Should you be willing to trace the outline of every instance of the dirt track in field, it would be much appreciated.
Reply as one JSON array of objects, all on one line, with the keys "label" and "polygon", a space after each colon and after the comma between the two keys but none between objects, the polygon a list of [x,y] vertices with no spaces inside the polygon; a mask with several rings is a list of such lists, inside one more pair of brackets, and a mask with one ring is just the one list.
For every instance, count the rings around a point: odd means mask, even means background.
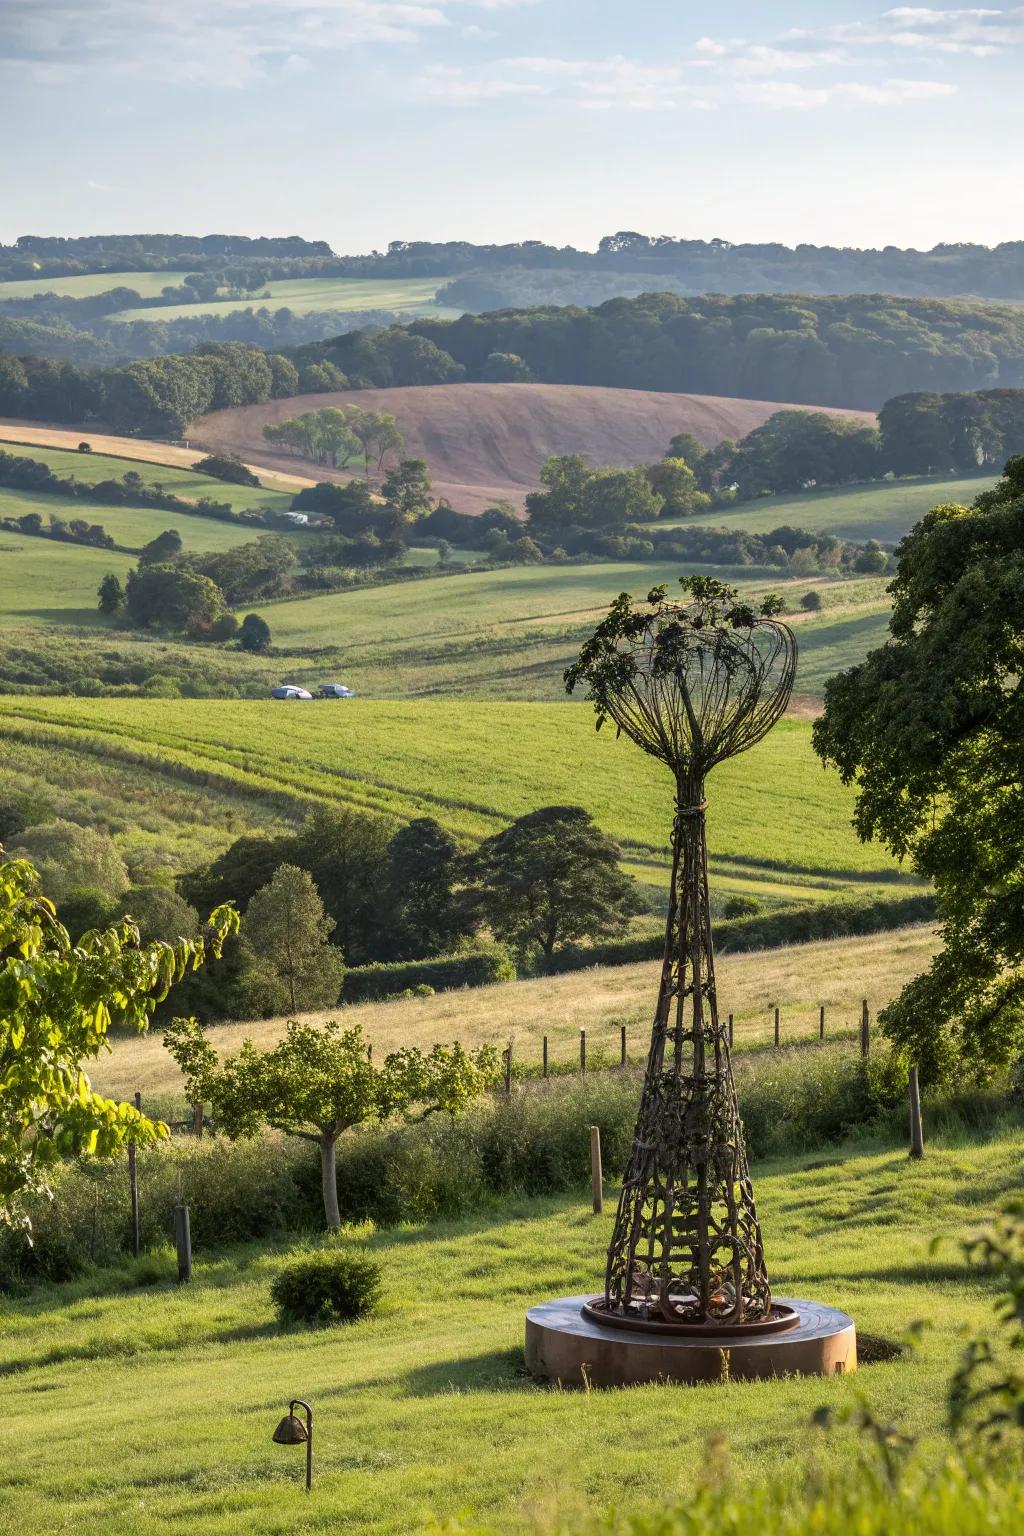
[{"label": "dirt track in field", "polygon": [[[437,492],[459,510],[476,513],[502,499],[521,507],[526,493],[538,485],[541,463],[552,454],[581,453],[597,466],[650,463],[663,455],[673,434],[687,430],[708,446],[748,433],[786,405],[773,402],[598,387],[531,384],[455,384],[309,395],[212,413],[195,424],[191,440],[209,450],[235,453],[279,473],[295,473],[303,462],[288,454],[269,452],[262,435],[264,425],[312,410],[348,404],[393,413],[406,440],[406,456],[426,459]],[[354,470],[306,469],[319,478],[347,480]],[[830,413],[874,424],[873,413],[835,408]]]},{"label": "dirt track in field", "polygon": [[[0,442],[58,448],[75,451],[81,441],[88,441],[94,453],[180,468],[190,468],[202,454],[197,446],[188,447],[138,438],[129,438],[96,432],[90,427],[75,429],[61,429],[11,418],[0,418]],[[294,463],[285,471],[272,469],[274,477],[289,486],[300,487],[314,483],[319,476],[301,473]],[[261,453],[249,467],[257,473],[270,467],[267,456]]]}]

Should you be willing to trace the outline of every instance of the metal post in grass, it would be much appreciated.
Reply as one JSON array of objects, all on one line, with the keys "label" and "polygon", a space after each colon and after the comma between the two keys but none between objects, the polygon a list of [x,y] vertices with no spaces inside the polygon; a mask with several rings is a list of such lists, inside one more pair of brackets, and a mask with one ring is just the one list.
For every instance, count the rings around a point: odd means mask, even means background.
[{"label": "metal post in grass", "polygon": [[870,1017],[867,999],[863,999],[862,1004],[860,1042],[861,1057],[866,1060],[869,1056],[870,1044]]},{"label": "metal post in grass", "polygon": [[623,1068],[627,1065],[627,1027],[623,1023],[620,1028],[620,1064]]},{"label": "metal post in grass", "polygon": [[921,1108],[918,1071],[917,1066],[912,1066],[909,1071],[909,1080],[908,1084],[910,1116],[910,1158],[919,1159],[924,1156],[923,1126]]},{"label": "metal post in grass", "polygon": [[777,1048],[780,1043],[780,1009],[777,1004],[774,1009],[774,1044]]},{"label": "metal post in grass", "polygon": [[548,1077],[548,1037],[545,1033],[543,1037],[542,1056],[542,1074],[545,1079]]},{"label": "metal post in grass", "polygon": [[593,1210],[595,1214],[601,1214],[603,1210],[603,1178],[600,1133],[600,1126],[592,1125],[590,1134]]},{"label": "metal post in grass", "polygon": [[580,1066],[581,1074],[586,1075],[586,1032],[585,1028],[581,1028],[580,1033]]},{"label": "metal post in grass", "polygon": [[189,1209],[186,1204],[177,1204],[174,1210],[174,1232],[177,1255],[178,1284],[190,1283],[192,1279],[192,1262]]},{"label": "metal post in grass", "polygon": [[[128,1144],[128,1164],[131,1206],[132,1252],[134,1257],[138,1258],[140,1254],[140,1223],[137,1168],[137,1149],[135,1141],[131,1140]],[[134,1096],[136,1110],[141,1111],[141,1093],[137,1090]]]},{"label": "metal post in grass", "polygon": [[825,1022],[826,1014],[825,1005],[820,1005],[819,1012],[819,1040],[823,1042],[825,1038]]}]

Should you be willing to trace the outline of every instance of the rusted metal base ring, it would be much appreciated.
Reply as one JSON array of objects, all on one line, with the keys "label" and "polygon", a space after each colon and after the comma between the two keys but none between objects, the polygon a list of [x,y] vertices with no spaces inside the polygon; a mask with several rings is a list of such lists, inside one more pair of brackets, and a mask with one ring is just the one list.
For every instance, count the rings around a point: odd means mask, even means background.
[{"label": "rusted metal base ring", "polygon": [[795,1308],[785,1304],[773,1303],[768,1318],[739,1324],[671,1322],[657,1317],[643,1318],[635,1314],[617,1312],[608,1308],[603,1295],[587,1298],[580,1311],[591,1320],[601,1325],[648,1333],[664,1334],[696,1338],[743,1338],[783,1332],[799,1325],[800,1317]]}]

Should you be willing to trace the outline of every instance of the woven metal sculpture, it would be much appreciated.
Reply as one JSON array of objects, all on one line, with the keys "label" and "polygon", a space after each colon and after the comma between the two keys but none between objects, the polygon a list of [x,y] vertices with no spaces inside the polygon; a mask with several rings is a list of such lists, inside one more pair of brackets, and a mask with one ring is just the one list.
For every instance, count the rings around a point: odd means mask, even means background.
[{"label": "woven metal sculpture", "polygon": [[636,1129],[609,1249],[605,1293],[590,1309],[605,1322],[691,1331],[786,1326],[785,1308],[773,1307],[737,1105],[727,1038],[717,1007],[708,883],[705,780],[712,768],[759,742],[784,713],[794,682],[796,647],[792,631],[777,619],[778,599],[768,598],[757,612],[732,589],[708,578],[685,578],[683,603],[671,603],[660,586],[641,605],[622,594],[564,676],[569,692],[584,682],[601,725],[608,719],[673,773],[676,797],[669,910],[662,976]]}]

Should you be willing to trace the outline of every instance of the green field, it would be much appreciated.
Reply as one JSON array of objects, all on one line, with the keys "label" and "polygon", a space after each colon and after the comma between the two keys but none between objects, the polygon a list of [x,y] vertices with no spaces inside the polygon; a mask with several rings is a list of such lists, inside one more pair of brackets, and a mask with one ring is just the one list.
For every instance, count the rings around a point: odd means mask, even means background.
[{"label": "green field", "polygon": [[103,273],[7,280],[0,282],[0,299],[30,298],[40,294],[52,293],[62,296],[77,298],[92,297],[122,287],[134,290],[143,298],[159,296],[165,286],[178,286],[187,274],[186,270],[176,271],[154,271]]},{"label": "green field", "polygon": [[[911,1163],[902,1145],[870,1144],[754,1166],[769,1269],[779,1294],[813,1297],[851,1312],[861,1337],[897,1342],[917,1319],[929,1319],[918,1350],[845,1377],[589,1392],[544,1390],[521,1375],[525,1309],[550,1297],[594,1292],[600,1283],[613,1213],[591,1216],[588,1196],[505,1201],[487,1214],[446,1224],[347,1233],[343,1242],[369,1251],[384,1267],[385,1293],[376,1317],[328,1331],[281,1330],[267,1291],[286,1254],[271,1244],[197,1253],[194,1284],[175,1288],[170,1254],[156,1263],[157,1284],[135,1287],[128,1266],[0,1301],[0,1365],[9,1427],[0,1481],[4,1533],[68,1530],[106,1536],[162,1536],[169,1530],[216,1536],[348,1530],[398,1536],[416,1530],[588,1529],[587,1518],[614,1503],[652,1512],[667,1501],[691,1499],[705,1467],[711,1430],[729,1443],[729,1488],[857,1464],[861,1439],[850,1429],[824,1437],[810,1428],[815,1409],[869,1402],[878,1419],[907,1429],[925,1466],[937,1467],[950,1447],[944,1430],[946,1385],[967,1331],[993,1331],[991,1282],[965,1267],[956,1247],[1024,1177],[1024,1135],[1010,1128],[988,1141],[932,1141],[924,1163]],[[318,1416],[314,1497],[301,1490],[302,1452],[272,1445],[272,1431],[293,1395],[309,1398]],[[936,1232],[948,1239],[937,1255],[929,1250]]]},{"label": "green field", "polygon": [[935,479],[887,482],[827,492],[811,492],[789,497],[773,497],[720,509],[683,521],[680,526],[698,525],[736,528],[752,533],[764,533],[783,526],[833,533],[842,538],[857,541],[875,539],[886,544],[897,543],[927,511],[939,504],[970,504],[978,494],[995,483],[991,477],[977,476],[961,479]]},{"label": "green field", "polygon": [[[259,476],[265,482],[260,488],[236,485],[188,469],[156,463],[142,459],[93,453],[81,455],[75,451],[34,444],[0,441],[0,449],[16,457],[26,457],[45,464],[57,475],[74,478],[84,483],[97,483],[104,480],[121,480],[128,471],[135,471],[147,486],[159,486],[168,492],[193,501],[205,497],[230,504],[236,511],[269,507],[279,511],[287,511],[295,494],[294,488],[284,487],[271,475]],[[201,449],[196,451],[197,462],[203,455]]]},{"label": "green field", "polygon": [[[238,703],[216,700],[0,699],[0,762],[11,785],[30,784],[47,758],[61,767],[54,779],[59,802],[66,806],[77,779],[90,806],[99,757],[104,778],[115,770],[135,784],[155,830],[161,818],[163,781],[213,795],[234,807],[237,822],[261,823],[272,813],[294,822],[319,801],[408,818],[433,815],[465,839],[476,840],[540,805],[578,803],[623,845],[632,868],[659,886],[664,881],[672,793],[665,769],[610,732],[596,733],[589,706],[451,702]],[[787,719],[751,753],[716,770],[710,816],[711,866],[719,889],[771,894],[778,900],[815,899],[839,892],[889,890],[902,875],[883,850],[857,841],[849,824],[853,798],[814,758],[807,722]]]},{"label": "green field", "polygon": [[[101,549],[72,545],[39,537],[16,534],[0,529],[0,626],[33,624],[101,626],[106,623],[96,609],[98,585],[108,571],[124,577],[135,562],[131,556]],[[8,515],[18,515],[18,511],[45,510],[37,504],[21,499],[2,500]],[[77,503],[71,504],[76,510],[69,515],[89,515],[91,521],[100,521]],[[153,528],[158,533],[166,522]]]},{"label": "green field", "polygon": [[232,299],[119,311],[109,318],[118,321],[170,320],[201,315],[224,315],[247,308],[289,309],[300,314],[321,311],[351,312],[377,309],[410,315],[425,313],[438,318],[457,317],[462,311],[440,307],[433,303],[436,293],[448,278],[388,279],[314,278],[273,280],[265,286],[266,296]]}]

